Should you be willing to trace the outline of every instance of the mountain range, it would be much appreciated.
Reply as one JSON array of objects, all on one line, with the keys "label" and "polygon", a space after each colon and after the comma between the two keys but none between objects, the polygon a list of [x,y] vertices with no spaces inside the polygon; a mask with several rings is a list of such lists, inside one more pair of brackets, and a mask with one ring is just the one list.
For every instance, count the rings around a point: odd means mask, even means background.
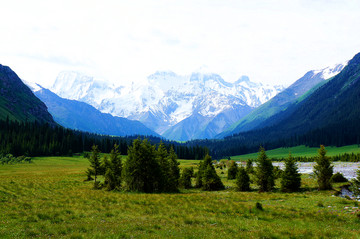
[{"label": "mountain range", "polygon": [[194,73],[189,76],[180,76],[172,72],[158,72],[149,76],[143,84],[132,84],[128,86],[116,86],[76,72],[61,72],[50,90],[61,97],[84,102],[93,106],[102,112],[142,122],[146,126],[168,139],[184,141],[197,138],[212,138],[226,129],[246,115],[252,110],[270,99],[282,90],[283,86],[272,86],[251,82],[248,77],[244,76],[234,83],[225,82],[218,74]]},{"label": "mountain range", "polygon": [[[0,115],[2,120],[7,118],[21,122],[32,121],[53,125],[57,123],[69,128],[101,134],[122,136],[134,134],[160,136],[139,121],[129,119],[136,115],[146,122],[157,122],[153,128],[165,127],[161,136],[178,140],[199,139],[187,145],[205,144],[211,149],[215,144],[217,157],[223,150],[228,155],[236,154],[238,147],[258,147],[259,144],[277,146],[304,144],[324,142],[330,145],[341,145],[360,141],[360,127],[357,126],[360,119],[359,103],[360,85],[360,52],[349,62],[315,71],[310,71],[286,89],[272,97],[273,92],[280,91],[281,87],[264,86],[253,82],[244,76],[234,83],[225,82],[219,75],[195,73],[188,77],[177,75],[171,72],[158,72],[148,77],[147,84],[115,87],[116,86],[73,72],[62,72],[52,88],[69,97],[74,97],[80,100],[65,99],[39,85],[27,83],[31,91],[9,67],[0,65]],[[128,118],[120,117],[100,111],[99,109],[128,113]],[[215,137],[225,137],[225,140],[201,140]],[[127,100],[128,104],[119,105],[115,102],[125,102]],[[91,102],[98,108],[79,100]],[[136,113],[130,113],[132,108],[137,109]],[[184,112],[183,116],[178,112]]]}]

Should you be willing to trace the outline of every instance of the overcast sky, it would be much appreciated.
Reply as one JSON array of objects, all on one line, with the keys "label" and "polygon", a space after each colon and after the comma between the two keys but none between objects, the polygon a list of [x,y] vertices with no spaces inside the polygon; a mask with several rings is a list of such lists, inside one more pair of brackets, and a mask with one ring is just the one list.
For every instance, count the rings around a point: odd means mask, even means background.
[{"label": "overcast sky", "polygon": [[22,0],[1,1],[0,28],[0,64],[10,66],[22,79],[39,83],[46,87],[51,85],[60,71],[69,70],[78,71],[119,84],[124,84],[131,81],[140,82],[149,75],[160,70],[170,70],[180,74],[187,74],[200,69],[220,74],[224,79],[231,82],[243,75],[249,76],[252,81],[273,84],[289,85],[309,70],[322,68],[350,59],[360,51],[360,0],[252,0],[246,1],[236,0],[165,0],[91,1],[69,0],[54,1]]}]

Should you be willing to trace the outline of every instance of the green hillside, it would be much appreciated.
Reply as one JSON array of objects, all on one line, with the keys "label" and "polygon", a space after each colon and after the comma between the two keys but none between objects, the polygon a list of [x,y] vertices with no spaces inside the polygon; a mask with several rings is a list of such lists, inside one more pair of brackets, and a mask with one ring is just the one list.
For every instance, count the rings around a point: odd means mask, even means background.
[{"label": "green hillside", "polygon": [[51,124],[55,124],[55,123],[52,117],[48,112],[46,107],[44,103],[39,100],[32,92],[21,80],[10,68],[6,66],[0,65],[0,120],[4,120],[9,118],[9,120],[15,120],[23,122],[26,121],[31,121],[46,122]]},{"label": "green hillside", "polygon": [[[267,156],[270,158],[287,158],[289,154],[290,151],[292,155],[294,157],[312,157],[318,155],[317,150],[320,148],[312,147],[307,147],[303,145],[299,146],[286,148],[280,148],[266,151]],[[348,145],[350,146],[336,147],[326,147],[328,157],[329,156],[333,156],[342,154],[347,153],[360,153],[360,147],[357,145]],[[253,153],[249,154],[233,156],[231,158],[232,160],[243,161],[249,159],[255,159],[258,157],[258,153]]]}]

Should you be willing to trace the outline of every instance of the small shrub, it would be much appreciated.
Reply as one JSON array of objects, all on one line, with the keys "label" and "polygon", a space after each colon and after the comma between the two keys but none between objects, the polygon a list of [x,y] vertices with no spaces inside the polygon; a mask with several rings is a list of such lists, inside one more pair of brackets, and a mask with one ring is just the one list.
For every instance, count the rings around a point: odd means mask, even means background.
[{"label": "small shrub", "polygon": [[348,180],[344,177],[342,173],[338,172],[334,174],[331,178],[331,182],[337,183],[344,182],[348,182]]},{"label": "small shrub", "polygon": [[333,195],[336,196],[340,196],[341,194],[341,192],[339,191],[335,191]]},{"label": "small shrub", "polygon": [[262,211],[263,211],[263,207],[261,203],[257,202],[256,201],[255,208]]}]

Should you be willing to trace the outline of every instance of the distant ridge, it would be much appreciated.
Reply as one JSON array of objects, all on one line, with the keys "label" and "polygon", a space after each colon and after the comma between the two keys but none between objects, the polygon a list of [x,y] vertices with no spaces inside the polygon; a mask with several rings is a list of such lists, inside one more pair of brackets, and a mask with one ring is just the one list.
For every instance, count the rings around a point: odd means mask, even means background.
[{"label": "distant ridge", "polygon": [[49,111],[53,116],[56,122],[65,127],[88,132],[106,135],[122,136],[139,135],[160,137],[158,134],[148,128],[138,121],[134,121],[119,117],[115,117],[109,114],[102,113],[92,106],[85,103],[73,100],[64,99],[47,89],[43,88],[39,86],[34,93],[40,99],[48,106]]}]

